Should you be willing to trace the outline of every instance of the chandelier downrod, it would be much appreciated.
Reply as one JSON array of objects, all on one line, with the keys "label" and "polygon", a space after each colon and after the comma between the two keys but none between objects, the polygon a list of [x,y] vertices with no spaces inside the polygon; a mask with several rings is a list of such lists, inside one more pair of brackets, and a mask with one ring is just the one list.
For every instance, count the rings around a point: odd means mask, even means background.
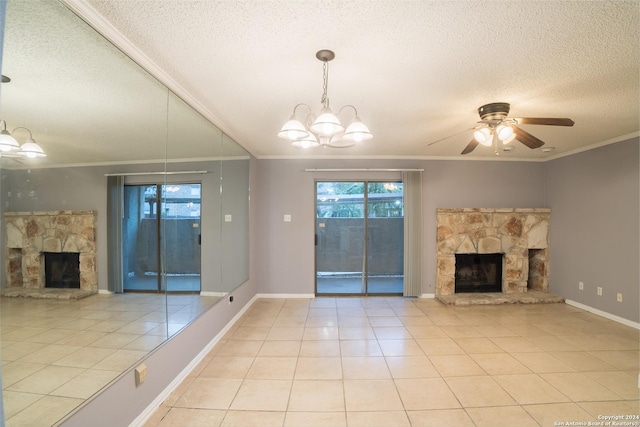
[{"label": "chandelier downrod", "polygon": [[329,100],[327,95],[328,91],[328,62],[335,58],[335,53],[330,50],[321,50],[316,53],[316,58],[323,62],[323,94],[321,99],[321,103],[324,108],[329,108]]}]

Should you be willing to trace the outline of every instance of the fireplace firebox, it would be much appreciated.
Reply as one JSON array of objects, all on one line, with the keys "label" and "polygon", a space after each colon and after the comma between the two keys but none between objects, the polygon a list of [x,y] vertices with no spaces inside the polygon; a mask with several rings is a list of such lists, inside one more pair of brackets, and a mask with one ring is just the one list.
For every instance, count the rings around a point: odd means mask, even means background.
[{"label": "fireplace firebox", "polygon": [[455,254],[455,293],[490,292],[502,292],[502,264],[503,254],[499,253],[493,253],[489,254]]},{"label": "fireplace firebox", "polygon": [[45,288],[75,288],[80,289],[80,254],[73,252],[44,252],[45,278]]}]

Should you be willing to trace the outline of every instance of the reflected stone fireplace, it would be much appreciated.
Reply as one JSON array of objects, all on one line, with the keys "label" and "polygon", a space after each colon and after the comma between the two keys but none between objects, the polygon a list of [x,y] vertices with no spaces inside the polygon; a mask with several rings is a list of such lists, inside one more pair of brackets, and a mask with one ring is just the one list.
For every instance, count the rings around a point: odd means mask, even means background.
[{"label": "reflected stone fireplace", "polygon": [[64,294],[66,298],[77,298],[97,293],[98,289],[96,261],[96,213],[92,211],[39,211],[35,212],[4,212],[6,228],[6,262],[5,267],[7,282],[1,293],[5,296],[55,297],[53,293]]},{"label": "reflected stone fireplace", "polygon": [[473,293],[498,293],[504,296],[549,293],[548,277],[549,271],[549,231],[550,209],[546,208],[506,208],[502,209],[486,208],[437,209],[437,254],[435,296],[444,301],[455,295]]}]

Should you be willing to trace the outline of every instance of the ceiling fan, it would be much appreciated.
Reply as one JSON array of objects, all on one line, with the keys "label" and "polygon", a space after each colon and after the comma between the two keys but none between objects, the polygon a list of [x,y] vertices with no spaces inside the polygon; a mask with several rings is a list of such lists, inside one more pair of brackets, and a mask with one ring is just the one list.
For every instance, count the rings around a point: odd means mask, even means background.
[{"label": "ceiling fan", "polygon": [[498,147],[498,143],[507,144],[515,139],[532,149],[538,148],[544,145],[544,142],[516,125],[539,125],[562,126],[574,126],[574,121],[568,118],[511,118],[507,116],[510,110],[510,103],[489,103],[478,108],[478,112],[481,120],[477,123],[481,124],[475,127],[474,136],[473,138],[460,154],[464,155],[473,151],[479,144],[487,146],[493,145],[495,154],[499,156]]}]

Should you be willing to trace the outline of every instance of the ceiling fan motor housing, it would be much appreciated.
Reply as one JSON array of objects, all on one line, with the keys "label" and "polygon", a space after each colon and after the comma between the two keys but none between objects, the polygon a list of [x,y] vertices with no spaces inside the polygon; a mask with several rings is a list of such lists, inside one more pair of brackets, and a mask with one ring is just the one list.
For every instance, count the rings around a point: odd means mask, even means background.
[{"label": "ceiling fan motor housing", "polygon": [[481,120],[501,120],[507,117],[510,110],[510,103],[491,103],[482,106],[478,108],[478,112],[480,116]]}]

